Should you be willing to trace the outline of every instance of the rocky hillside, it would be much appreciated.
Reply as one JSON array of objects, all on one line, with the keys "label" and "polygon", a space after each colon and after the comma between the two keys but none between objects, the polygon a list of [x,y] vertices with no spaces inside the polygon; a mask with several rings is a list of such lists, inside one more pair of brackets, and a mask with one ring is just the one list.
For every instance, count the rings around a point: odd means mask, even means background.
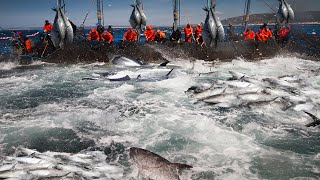
[{"label": "rocky hillside", "polygon": [[[304,12],[296,12],[294,21],[291,23],[320,23],[320,11],[308,11]],[[272,14],[268,13],[263,13],[265,14],[254,14],[250,15],[250,19],[249,23],[252,24],[262,24],[263,22],[274,23],[276,20],[276,16],[273,12]],[[236,17],[230,18],[223,20],[222,21],[223,25],[227,25],[230,23],[234,25],[237,25],[242,24],[243,20],[243,16],[240,16]]]}]

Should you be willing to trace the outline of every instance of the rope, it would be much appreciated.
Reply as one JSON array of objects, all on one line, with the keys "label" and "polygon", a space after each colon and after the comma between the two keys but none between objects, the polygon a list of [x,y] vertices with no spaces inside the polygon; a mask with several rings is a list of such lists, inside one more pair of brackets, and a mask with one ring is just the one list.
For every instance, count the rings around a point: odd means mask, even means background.
[{"label": "rope", "polygon": [[190,22],[187,10],[186,11],[186,7],[184,1],[185,0],[182,0],[182,2],[184,10],[188,23],[189,25],[190,23]]},{"label": "rope", "polygon": [[94,2],[94,0],[92,0],[89,8],[87,12],[83,22],[81,26],[84,26],[84,24],[89,14],[91,9]]}]

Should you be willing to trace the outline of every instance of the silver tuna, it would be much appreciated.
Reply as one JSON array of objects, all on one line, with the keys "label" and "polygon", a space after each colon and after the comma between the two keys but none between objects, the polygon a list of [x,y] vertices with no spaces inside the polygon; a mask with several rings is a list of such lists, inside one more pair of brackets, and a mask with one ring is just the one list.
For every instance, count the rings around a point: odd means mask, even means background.
[{"label": "silver tuna", "polygon": [[131,149],[130,147],[130,157],[137,166],[139,172],[139,176],[143,178],[147,178],[155,180],[178,180],[180,179],[179,174],[180,174],[182,170],[190,169],[193,167],[192,166],[184,164],[174,163],[172,163],[166,159],[154,153],[144,149],[132,147]]},{"label": "silver tuna", "polygon": [[53,27],[51,33],[51,39],[55,47],[63,47],[64,43],[63,41],[65,37],[66,33],[65,24],[63,18],[61,14],[61,8],[57,8],[59,9],[54,9],[56,12],[55,21],[54,19]]},{"label": "silver tuna", "polygon": [[207,13],[207,15],[203,29],[202,33],[203,39],[207,47],[213,47],[217,46],[217,42],[219,41],[223,41],[225,36],[224,30],[223,26],[221,22],[215,14],[213,10],[215,8],[213,7],[209,8],[211,9],[205,8],[204,9]]},{"label": "silver tuna", "polygon": [[279,0],[279,7],[277,15],[278,21],[281,23],[285,22],[287,23],[290,21],[288,20],[293,20],[294,18],[294,12],[290,5],[284,0]]}]

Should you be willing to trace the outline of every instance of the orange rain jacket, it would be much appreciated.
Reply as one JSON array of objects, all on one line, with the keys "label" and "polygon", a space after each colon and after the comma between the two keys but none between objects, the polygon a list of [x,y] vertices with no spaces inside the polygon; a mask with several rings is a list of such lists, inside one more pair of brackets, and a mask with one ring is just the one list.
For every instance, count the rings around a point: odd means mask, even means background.
[{"label": "orange rain jacket", "polygon": [[255,34],[253,30],[249,30],[249,32],[247,28],[243,33],[244,37],[244,40],[251,40],[255,38]]},{"label": "orange rain jacket", "polygon": [[99,42],[100,38],[98,31],[94,28],[93,27],[89,33],[88,38],[88,40],[93,40],[91,41],[95,40],[98,40]]},{"label": "orange rain jacket", "polygon": [[127,39],[125,40],[130,41],[132,42],[136,40],[137,36],[137,35],[133,30],[129,28],[127,32],[124,34],[123,39]]},{"label": "orange rain jacket", "polygon": [[196,40],[199,39],[201,34],[202,30],[201,26],[197,25],[195,28],[195,38]]},{"label": "orange rain jacket", "polygon": [[145,32],[144,30],[144,34],[145,36],[147,41],[154,41],[155,33],[155,31],[153,30],[151,25],[148,25],[146,28]]},{"label": "orange rain jacket", "polygon": [[108,42],[111,43],[113,42],[113,35],[107,30],[105,30],[102,34],[101,36],[103,40]]},{"label": "orange rain jacket", "polygon": [[190,27],[186,27],[181,31],[184,32],[185,32],[185,42],[192,42],[192,37],[193,29],[191,25]]},{"label": "orange rain jacket", "polygon": [[272,33],[270,29],[268,27],[267,29],[265,28],[261,29],[258,29],[260,30],[256,33],[256,37],[258,41],[265,41],[269,38],[272,37]]},{"label": "orange rain jacket", "polygon": [[286,37],[289,32],[289,29],[285,27],[280,29],[279,30],[277,33],[278,39],[281,39]]},{"label": "orange rain jacket", "polygon": [[43,27],[43,30],[46,31],[51,31],[52,29],[52,24],[51,23],[47,23],[49,24],[45,24]]},{"label": "orange rain jacket", "polygon": [[28,39],[26,39],[24,43],[25,43],[26,51],[29,53],[31,53],[31,47],[32,49],[31,41]]}]

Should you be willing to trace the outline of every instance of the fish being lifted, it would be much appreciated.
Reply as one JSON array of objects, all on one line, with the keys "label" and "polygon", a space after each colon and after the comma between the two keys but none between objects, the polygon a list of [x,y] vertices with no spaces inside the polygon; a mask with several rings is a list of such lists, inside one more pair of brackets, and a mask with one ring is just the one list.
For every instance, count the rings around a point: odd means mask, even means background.
[{"label": "fish being lifted", "polygon": [[130,24],[131,25],[133,29],[140,29],[142,25],[145,26],[146,26],[146,22],[147,20],[146,16],[142,10],[141,12],[140,5],[141,4],[139,0],[136,0],[136,1],[135,5],[130,5],[133,7],[133,11],[132,12],[129,20]]},{"label": "fish being lifted", "polygon": [[205,22],[202,33],[203,39],[207,47],[216,47],[218,41],[223,41],[225,36],[224,29],[222,24],[220,20],[216,16],[214,11],[215,5],[214,6],[209,8],[205,8],[203,9],[207,12],[207,16]]},{"label": "fish being lifted", "polygon": [[66,16],[65,15],[60,4],[61,4],[60,0],[57,0],[57,8],[53,9],[56,13],[55,19],[53,25],[53,27],[51,33],[51,39],[55,47],[58,48],[58,47],[63,48],[65,44],[69,44],[73,42],[74,35],[73,34],[73,28],[70,22]]},{"label": "fish being lifted", "polygon": [[132,147],[131,149],[130,147],[130,157],[137,166],[138,167],[139,175],[142,178],[146,178],[154,180],[180,180],[179,176],[182,170],[192,169],[192,166],[184,164],[174,163],[172,163],[166,159],[154,153],[144,149]]},{"label": "fish being lifted", "polygon": [[294,18],[294,12],[290,5],[284,0],[279,0],[279,4],[280,3],[277,15],[278,21],[281,23],[286,22],[284,23],[288,23],[290,21],[288,20],[293,20]]}]

